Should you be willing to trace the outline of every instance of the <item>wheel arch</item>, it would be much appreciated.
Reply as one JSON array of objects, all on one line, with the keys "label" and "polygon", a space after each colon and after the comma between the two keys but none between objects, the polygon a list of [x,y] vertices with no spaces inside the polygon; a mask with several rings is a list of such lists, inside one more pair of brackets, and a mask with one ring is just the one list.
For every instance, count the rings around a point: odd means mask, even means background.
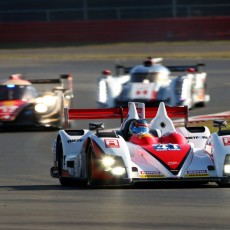
[{"label": "wheel arch", "polygon": [[59,145],[61,141],[61,137],[59,134],[56,139],[56,143],[55,156],[57,160],[58,158],[58,153]]}]

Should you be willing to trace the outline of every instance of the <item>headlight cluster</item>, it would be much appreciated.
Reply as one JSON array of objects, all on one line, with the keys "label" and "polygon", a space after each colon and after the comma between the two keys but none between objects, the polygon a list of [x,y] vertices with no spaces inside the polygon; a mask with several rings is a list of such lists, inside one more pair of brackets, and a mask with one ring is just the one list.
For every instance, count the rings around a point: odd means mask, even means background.
[{"label": "headlight cluster", "polygon": [[114,156],[110,156],[106,155],[108,156],[104,156],[101,161],[103,167],[105,171],[108,171],[112,173],[113,175],[118,176],[124,175],[126,172],[125,166],[123,161],[121,157]]},{"label": "headlight cluster", "polygon": [[225,156],[224,167],[224,174],[230,176],[230,154],[228,154]]},{"label": "headlight cluster", "polygon": [[41,97],[36,98],[35,103],[36,103],[35,107],[35,111],[39,113],[43,113],[47,112],[49,108],[53,107],[57,102],[57,96],[45,95],[47,96]]},{"label": "headlight cluster", "polygon": [[188,90],[187,85],[187,79],[181,78],[179,78],[176,84],[176,90],[177,94],[181,95],[180,96],[180,99],[183,100],[187,99],[186,98],[187,90]]},{"label": "headlight cluster", "polygon": [[106,82],[102,80],[102,81],[99,82],[99,90],[98,101],[102,103],[106,103],[107,99],[107,89]]}]

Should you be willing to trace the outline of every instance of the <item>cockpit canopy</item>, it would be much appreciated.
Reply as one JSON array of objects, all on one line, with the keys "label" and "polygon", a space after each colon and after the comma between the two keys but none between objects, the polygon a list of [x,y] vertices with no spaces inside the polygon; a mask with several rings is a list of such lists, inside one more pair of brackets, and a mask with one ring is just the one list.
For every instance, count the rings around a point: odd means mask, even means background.
[{"label": "cockpit canopy", "polygon": [[0,99],[1,101],[6,100],[23,100],[27,101],[37,97],[38,94],[35,88],[31,85],[19,85],[10,84],[6,85],[0,85]]},{"label": "cockpit canopy", "polygon": [[145,83],[158,82],[161,77],[161,73],[157,73],[141,72],[143,73],[137,72],[135,72],[131,74],[131,78],[130,81],[134,83]]}]

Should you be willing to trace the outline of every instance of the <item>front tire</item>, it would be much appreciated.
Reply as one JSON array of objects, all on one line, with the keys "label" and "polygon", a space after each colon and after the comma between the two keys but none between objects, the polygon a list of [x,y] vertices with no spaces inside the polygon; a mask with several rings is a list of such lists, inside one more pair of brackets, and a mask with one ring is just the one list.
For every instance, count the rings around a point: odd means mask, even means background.
[{"label": "front tire", "polygon": [[58,171],[60,184],[63,186],[69,186],[73,185],[73,183],[70,178],[68,178],[62,177],[63,167],[63,148],[62,143],[60,140],[57,147],[57,151],[58,167]]},{"label": "front tire", "polygon": [[93,150],[92,145],[89,145],[89,147],[87,153],[88,153],[87,156],[87,185],[90,186],[90,187],[95,185],[96,184],[94,179],[93,176],[93,166],[92,168],[93,162]]}]

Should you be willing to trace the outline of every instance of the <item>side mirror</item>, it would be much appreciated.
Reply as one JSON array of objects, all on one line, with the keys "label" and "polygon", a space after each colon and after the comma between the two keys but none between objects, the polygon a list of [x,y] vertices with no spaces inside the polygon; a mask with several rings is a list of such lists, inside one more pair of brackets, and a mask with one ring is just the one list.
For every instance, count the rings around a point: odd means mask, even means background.
[{"label": "side mirror", "polygon": [[97,134],[98,132],[98,130],[103,130],[104,128],[104,123],[89,123],[89,130],[96,130]]},{"label": "side mirror", "polygon": [[219,129],[219,131],[221,131],[221,127],[226,127],[227,125],[227,121],[225,120],[214,120],[213,123],[213,127],[218,127]]}]

